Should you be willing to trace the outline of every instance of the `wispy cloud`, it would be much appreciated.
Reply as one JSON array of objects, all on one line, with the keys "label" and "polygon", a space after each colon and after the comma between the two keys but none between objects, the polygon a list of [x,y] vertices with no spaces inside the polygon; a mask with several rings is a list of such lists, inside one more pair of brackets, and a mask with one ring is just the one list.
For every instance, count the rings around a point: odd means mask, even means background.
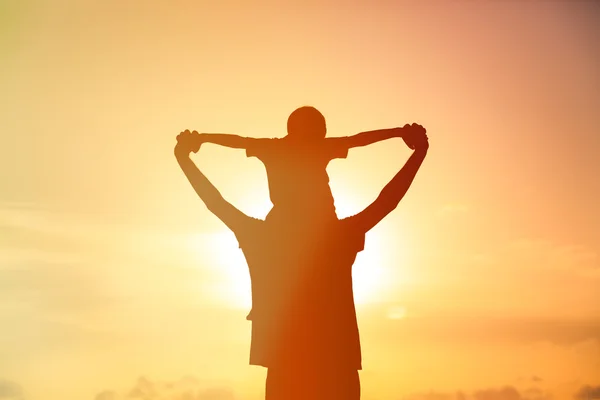
[{"label": "wispy cloud", "polygon": [[519,257],[540,268],[555,269],[566,269],[583,274],[596,277],[600,277],[600,259],[598,253],[592,249],[580,244],[561,244],[542,239],[525,238],[513,241],[504,251],[507,255],[514,257]]},{"label": "wispy cloud", "polygon": [[[600,293],[597,289],[600,279],[600,258],[596,249],[578,243],[559,243],[541,239],[521,239],[497,244],[488,250],[470,254],[456,254],[438,275],[445,277],[438,285],[445,286],[455,295],[456,301],[462,301],[461,306],[481,309],[487,306],[492,310],[522,315],[536,315],[548,317],[558,316],[583,318],[600,316]],[[465,296],[466,293],[486,300],[478,303]],[[449,275],[446,270],[454,272]]]},{"label": "wispy cloud", "polygon": [[532,388],[520,390],[511,385],[507,385],[499,388],[493,388],[476,390],[472,392],[461,391],[451,392],[437,392],[433,391],[424,393],[419,393],[408,396],[403,400],[550,400],[554,398],[550,393],[538,388]]},{"label": "wispy cloud", "polygon": [[600,356],[600,318],[577,319],[559,318],[511,317],[500,317],[480,315],[471,317],[455,315],[417,316],[404,316],[400,319],[387,319],[379,321],[371,319],[367,315],[363,319],[365,324],[378,333],[380,345],[385,346],[387,340],[405,343],[442,343],[454,345],[461,345],[467,343],[483,343],[491,346],[501,343],[524,344],[547,343],[562,347],[569,347],[588,344],[592,347],[588,350]]},{"label": "wispy cloud", "polygon": [[600,256],[596,250],[581,244],[563,244],[540,238],[522,238],[499,245],[489,252],[473,254],[469,257],[469,263],[483,265],[498,265],[504,268],[515,266],[549,271],[569,271],[576,274],[593,278],[600,278]]},{"label": "wispy cloud", "polygon": [[173,268],[174,259],[179,264],[197,262],[197,252],[192,243],[199,249],[204,245],[209,248],[215,232],[209,231],[190,231],[166,229],[162,226],[143,226],[118,223],[100,218],[51,210],[30,204],[8,203],[0,203],[0,235],[7,239],[0,244],[0,269],[33,264],[40,262],[58,264],[90,263],[114,265],[127,263],[131,267],[168,264]]},{"label": "wispy cloud", "polygon": [[117,400],[118,398],[118,394],[114,391],[110,390],[106,390],[97,394],[94,398],[94,400]]},{"label": "wispy cloud", "polygon": [[584,385],[577,391],[574,397],[577,400],[593,400],[600,399],[600,385],[593,386],[591,385]]},{"label": "wispy cloud", "polygon": [[140,377],[132,388],[123,392],[119,392],[112,390],[104,390],[96,395],[95,400],[123,400],[131,398],[136,399],[171,400],[235,400],[236,397],[231,389],[219,386],[211,386],[201,382],[193,377],[186,377],[176,381],[164,381],[152,380],[146,377]]},{"label": "wispy cloud", "polygon": [[119,225],[106,221],[46,209],[30,204],[0,203],[0,280],[0,357],[7,365],[14,360],[35,354],[39,357],[50,348],[71,349],[83,343],[107,343],[134,336],[142,329],[136,325],[143,317],[130,318],[142,309],[168,313],[169,308],[184,308],[189,312],[199,306],[201,285],[210,285],[211,281],[203,278],[207,274],[190,255],[189,235],[185,232],[169,232]]},{"label": "wispy cloud", "polygon": [[0,399],[5,400],[24,400],[25,398],[24,392],[22,388],[16,383],[11,381],[0,379]]}]

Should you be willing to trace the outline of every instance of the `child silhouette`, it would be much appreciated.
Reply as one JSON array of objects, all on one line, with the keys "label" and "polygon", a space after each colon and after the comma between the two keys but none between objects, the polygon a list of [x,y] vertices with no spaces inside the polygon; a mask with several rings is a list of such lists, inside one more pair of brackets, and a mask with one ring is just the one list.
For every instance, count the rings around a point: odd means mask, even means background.
[{"label": "child silhouette", "polygon": [[228,147],[246,149],[247,157],[256,157],[264,163],[267,174],[270,196],[273,207],[267,216],[267,220],[277,220],[287,224],[304,223],[319,223],[336,218],[334,201],[329,184],[329,177],[326,169],[329,162],[337,158],[346,158],[349,148],[364,146],[393,137],[402,137],[407,145],[412,148],[411,140],[413,128],[408,124],[401,128],[384,129],[359,133],[350,137],[326,138],[327,129],[324,116],[314,107],[304,106],[293,111],[287,121],[287,135],[282,138],[251,138],[230,134],[214,134],[193,132],[188,137],[194,141],[194,150],[197,151],[202,143],[212,143]]}]

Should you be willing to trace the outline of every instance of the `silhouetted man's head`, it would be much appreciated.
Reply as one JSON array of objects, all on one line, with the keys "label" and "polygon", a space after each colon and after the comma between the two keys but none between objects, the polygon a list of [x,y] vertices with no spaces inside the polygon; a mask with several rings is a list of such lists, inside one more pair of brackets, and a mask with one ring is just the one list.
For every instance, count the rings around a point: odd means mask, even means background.
[{"label": "silhouetted man's head", "polygon": [[288,135],[303,141],[309,141],[315,139],[323,139],[326,135],[326,124],[324,116],[316,109],[310,106],[305,106],[297,109],[289,116],[287,124]]}]

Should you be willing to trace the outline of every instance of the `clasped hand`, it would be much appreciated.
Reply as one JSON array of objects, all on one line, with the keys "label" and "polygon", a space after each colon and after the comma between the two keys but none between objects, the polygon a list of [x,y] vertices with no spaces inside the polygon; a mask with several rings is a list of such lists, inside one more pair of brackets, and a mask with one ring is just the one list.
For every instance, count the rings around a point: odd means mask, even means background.
[{"label": "clasped hand", "polygon": [[[406,145],[411,149],[418,151],[426,151],[429,147],[428,138],[426,134],[426,130],[423,126],[416,123],[403,125],[404,127],[395,129],[401,130],[398,136],[402,137]],[[177,143],[175,147],[175,153],[178,157],[182,155],[187,156],[192,152],[196,153],[198,152],[203,141],[202,135],[196,131],[186,130],[177,135]]]},{"label": "clasped hand", "polygon": [[401,136],[408,147],[414,150],[426,151],[429,146],[428,138],[426,134],[426,129],[421,125],[414,123],[410,125],[408,123],[401,128],[398,129],[402,129]]},{"label": "clasped hand", "polygon": [[175,155],[188,155],[192,152],[197,153],[202,143],[202,138],[200,134],[196,131],[190,132],[190,130],[186,130],[177,135],[177,143],[175,147]]}]

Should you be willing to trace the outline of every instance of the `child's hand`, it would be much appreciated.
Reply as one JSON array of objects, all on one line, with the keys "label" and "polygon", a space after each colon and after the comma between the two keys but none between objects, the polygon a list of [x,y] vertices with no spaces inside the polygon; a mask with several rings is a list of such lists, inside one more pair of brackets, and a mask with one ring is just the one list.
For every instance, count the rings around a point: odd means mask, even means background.
[{"label": "child's hand", "polygon": [[411,125],[406,124],[402,129],[406,132],[403,133],[402,137],[408,147],[414,150],[416,149],[427,150],[428,146],[428,139],[426,135],[426,129],[422,126],[418,124],[414,123]]},{"label": "child's hand", "polygon": [[418,124],[413,123],[411,127],[412,131],[412,135],[411,142],[414,147],[415,151],[428,151],[429,145],[428,138],[426,134],[426,129],[422,126]]},{"label": "child's hand", "polygon": [[411,149],[414,150],[414,145],[411,140],[413,135],[412,134],[411,125],[407,124],[405,124],[402,128],[398,128],[401,132],[400,136],[404,141],[407,146]]},{"label": "child's hand", "polygon": [[183,155],[187,156],[191,152],[196,153],[199,149],[201,144],[200,135],[196,132],[193,133],[188,130],[186,130],[177,135],[177,143],[175,147],[175,153],[178,155]]},{"label": "child's hand", "polygon": [[177,138],[178,143],[183,142],[185,147],[189,147],[189,151],[192,152],[197,153],[203,141],[201,135],[196,131],[190,132],[189,130],[185,130],[178,135]]},{"label": "child's hand", "polygon": [[194,130],[191,134],[191,140],[193,147],[192,151],[195,153],[199,152],[200,147],[204,142],[202,138],[203,138],[201,134]]}]

